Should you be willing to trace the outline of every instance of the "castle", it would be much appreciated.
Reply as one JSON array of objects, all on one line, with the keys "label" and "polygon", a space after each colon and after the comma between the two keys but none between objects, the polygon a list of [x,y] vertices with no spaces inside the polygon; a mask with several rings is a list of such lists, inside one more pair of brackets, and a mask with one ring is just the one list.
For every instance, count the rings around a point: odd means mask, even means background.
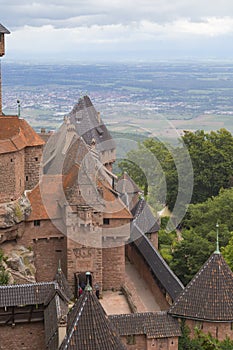
[{"label": "castle", "polygon": [[[26,121],[18,116],[7,116],[3,114],[0,99],[0,247],[7,257],[19,247],[31,262],[30,268],[10,269],[14,284],[0,287],[0,349],[81,349],[85,348],[90,349],[151,349],[178,350],[178,338],[181,334],[178,320],[184,317],[193,329],[198,321],[204,330],[213,332],[214,336],[233,338],[231,328],[232,320],[230,300],[232,291],[233,276],[219,253],[215,253],[203,271],[210,271],[205,277],[207,295],[198,297],[201,302],[211,294],[213,271],[219,271],[215,280],[216,286],[222,283],[220,294],[224,294],[224,276],[228,276],[228,295],[219,308],[213,302],[211,307],[200,305],[200,310],[206,310],[206,316],[194,310],[197,303],[193,296],[201,286],[196,282],[185,288],[158,253],[158,237],[159,221],[153,215],[146,201],[140,197],[140,189],[126,173],[119,180],[112,170],[112,166],[116,158],[116,146],[110,134],[88,96],[82,96],[56,132],[48,135],[44,130],[38,135]],[[132,314],[107,316],[100,303],[92,291],[98,286],[100,297],[105,290],[120,291],[124,287],[126,258],[134,265],[148,284],[159,307],[159,311],[140,313],[131,304]],[[4,36],[10,32],[0,24],[0,56],[4,56]],[[82,285],[86,286],[85,292],[78,298],[78,288]],[[69,311],[68,306],[71,299],[75,301],[73,308]],[[12,256],[8,261],[13,267],[15,262]],[[193,281],[202,281],[200,276]]]}]

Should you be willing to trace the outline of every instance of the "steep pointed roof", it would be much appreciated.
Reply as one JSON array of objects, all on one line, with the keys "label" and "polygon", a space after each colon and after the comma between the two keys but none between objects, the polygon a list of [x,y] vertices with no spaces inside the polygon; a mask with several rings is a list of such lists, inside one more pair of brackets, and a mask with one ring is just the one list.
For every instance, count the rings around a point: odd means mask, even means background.
[{"label": "steep pointed roof", "polygon": [[84,141],[90,146],[94,138],[96,143],[96,147],[98,151],[102,151],[114,149],[116,148],[115,142],[113,140],[108,130],[103,122],[99,116],[98,112],[97,112],[88,96],[83,96],[78,102],[71,111],[68,115],[70,122],[75,125],[75,129],[78,135],[83,137]]},{"label": "steep pointed roof", "polygon": [[214,252],[195,276],[178,297],[169,310],[169,313],[178,317],[201,320],[225,322],[233,322],[233,274],[221,254]]},{"label": "steep pointed roof", "polygon": [[68,323],[66,336],[59,350],[69,350],[74,349],[79,350],[83,349],[96,350],[126,350],[125,346],[121,342],[117,333],[113,327],[100,303],[95,295],[90,291],[85,291],[74,306],[68,315]]}]

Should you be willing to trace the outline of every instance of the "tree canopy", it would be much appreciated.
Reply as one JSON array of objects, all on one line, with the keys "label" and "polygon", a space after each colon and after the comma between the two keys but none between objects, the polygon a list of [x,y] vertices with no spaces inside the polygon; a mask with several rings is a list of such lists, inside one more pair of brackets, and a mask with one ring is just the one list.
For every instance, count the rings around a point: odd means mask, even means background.
[{"label": "tree canopy", "polygon": [[[156,202],[168,204],[169,208],[173,208],[179,194],[181,199],[179,204],[182,205],[182,200],[192,184],[191,177],[193,177],[193,187],[191,203],[200,203],[208,199],[209,197],[216,196],[221,188],[228,188],[232,186],[233,182],[233,138],[230,132],[224,129],[207,133],[201,130],[195,132],[185,131],[180,140],[180,146],[173,147],[158,140],[150,138],[138,144],[138,148],[129,152],[126,159],[119,163],[121,170],[126,171],[139,186],[144,190],[144,194],[148,196],[148,200],[152,205],[156,206]],[[189,156],[191,160],[192,168],[189,165]]]}]

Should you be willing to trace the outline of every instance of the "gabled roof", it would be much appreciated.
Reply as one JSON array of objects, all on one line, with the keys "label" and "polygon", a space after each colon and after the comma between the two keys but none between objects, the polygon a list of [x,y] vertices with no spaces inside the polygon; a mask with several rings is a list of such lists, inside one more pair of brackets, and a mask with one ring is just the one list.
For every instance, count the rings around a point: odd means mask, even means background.
[{"label": "gabled roof", "polygon": [[120,315],[111,315],[108,317],[121,336],[126,335],[145,335],[149,338],[158,338],[177,337],[181,335],[181,331],[178,322],[172,316],[168,315],[166,311],[162,311],[154,313],[150,312],[146,313],[124,314]]},{"label": "gabled roof", "polygon": [[75,125],[75,128],[78,135],[83,137],[84,141],[90,146],[94,138],[96,143],[96,147],[98,151],[102,151],[114,149],[116,148],[115,142],[113,140],[108,130],[102,120],[101,120],[90,99],[88,96],[83,96],[85,97],[80,98],[78,102],[74,107],[68,115],[71,123]]},{"label": "gabled roof", "polygon": [[[174,300],[176,299],[183,289],[184,287],[182,283],[169,267],[157,250],[153,246],[147,237],[139,231],[136,234],[136,239],[130,243],[136,247],[139,252],[150,268],[153,274],[170,296]],[[131,238],[132,241],[132,235]]]},{"label": "gabled roof", "polygon": [[72,350],[70,349],[81,350],[85,349],[94,350],[126,350],[125,346],[122,343],[116,331],[113,327],[99,301],[95,295],[90,291],[85,291],[73,307],[68,316],[67,334],[59,350]]},{"label": "gabled roof", "polygon": [[6,28],[0,23],[0,33],[3,34],[10,34],[10,31]]},{"label": "gabled roof", "polygon": [[17,306],[23,305],[44,304],[47,302],[49,294],[60,289],[58,283],[54,282],[40,282],[42,283],[24,284],[12,285],[0,286],[0,307]]},{"label": "gabled roof", "polygon": [[180,317],[201,320],[225,322],[233,322],[233,274],[221,254],[217,253],[213,253],[207,261],[175,301],[169,310],[169,313],[178,317]]},{"label": "gabled roof", "polygon": [[35,146],[43,146],[44,142],[38,135],[30,125],[23,119],[18,118],[18,116],[0,116],[0,153],[4,153],[13,152],[20,150],[26,147]]},{"label": "gabled roof", "polygon": [[139,227],[141,232],[146,233],[153,233],[158,231],[159,230],[159,226],[158,219],[155,218],[148,204],[144,199],[140,199],[133,209],[132,210],[132,214],[134,217],[134,219],[132,223],[131,230],[132,234],[135,232],[133,232],[135,227]]}]

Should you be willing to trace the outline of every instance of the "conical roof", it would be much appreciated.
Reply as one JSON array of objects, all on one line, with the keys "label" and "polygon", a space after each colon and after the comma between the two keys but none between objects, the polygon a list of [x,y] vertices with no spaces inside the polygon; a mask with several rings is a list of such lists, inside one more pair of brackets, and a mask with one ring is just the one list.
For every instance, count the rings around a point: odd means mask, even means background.
[{"label": "conical roof", "polygon": [[95,294],[88,290],[83,293],[74,306],[68,315],[68,323],[66,336],[59,350],[81,350],[85,349],[92,350],[126,350],[125,346],[122,343],[116,331],[113,327],[105,312]]},{"label": "conical roof", "polygon": [[229,267],[220,253],[214,252],[200,270],[177,298],[169,310],[169,313],[175,316],[185,318],[210,321],[229,322],[233,322],[233,274]]}]

